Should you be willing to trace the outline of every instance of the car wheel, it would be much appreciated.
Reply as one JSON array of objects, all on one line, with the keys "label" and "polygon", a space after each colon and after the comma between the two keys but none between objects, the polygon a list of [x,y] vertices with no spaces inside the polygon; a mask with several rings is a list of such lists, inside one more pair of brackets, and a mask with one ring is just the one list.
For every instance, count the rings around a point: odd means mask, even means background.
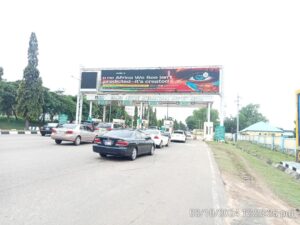
[{"label": "car wheel", "polygon": [[153,144],[151,147],[151,149],[149,155],[153,155],[155,151],[155,148]]},{"label": "car wheel", "polygon": [[130,158],[132,161],[136,159],[137,155],[137,150],[135,147],[132,151]]},{"label": "car wheel", "polygon": [[78,136],[77,136],[74,142],[74,143],[76,146],[80,145],[81,141],[81,138]]},{"label": "car wheel", "polygon": [[159,148],[162,148],[163,147],[162,140],[159,146]]},{"label": "car wheel", "polygon": [[104,158],[105,157],[107,157],[107,155],[105,154],[99,153],[100,156]]},{"label": "car wheel", "polygon": [[169,139],[166,145],[166,147],[169,147],[170,141],[170,139]]},{"label": "car wheel", "polygon": [[41,133],[41,136],[45,136],[45,133]]},{"label": "car wheel", "polygon": [[61,144],[62,142],[62,140],[55,140],[56,145],[57,144]]}]

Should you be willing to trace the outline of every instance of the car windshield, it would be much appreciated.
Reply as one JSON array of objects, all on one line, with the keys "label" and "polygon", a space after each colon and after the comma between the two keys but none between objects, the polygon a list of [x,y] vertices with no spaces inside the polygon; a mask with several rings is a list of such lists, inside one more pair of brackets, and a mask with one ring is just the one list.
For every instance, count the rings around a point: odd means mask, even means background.
[{"label": "car windshield", "polygon": [[159,131],[157,130],[146,130],[142,132],[145,132],[143,133],[150,134],[159,134]]},{"label": "car windshield", "polygon": [[175,134],[183,134],[185,132],[181,131],[174,131]]},{"label": "car windshield", "polygon": [[127,138],[131,138],[133,135],[133,131],[129,130],[112,130],[114,131],[110,131],[104,134],[104,137],[112,137]]},{"label": "car windshield", "polygon": [[65,124],[58,126],[61,128],[74,129],[79,125],[76,124]]}]

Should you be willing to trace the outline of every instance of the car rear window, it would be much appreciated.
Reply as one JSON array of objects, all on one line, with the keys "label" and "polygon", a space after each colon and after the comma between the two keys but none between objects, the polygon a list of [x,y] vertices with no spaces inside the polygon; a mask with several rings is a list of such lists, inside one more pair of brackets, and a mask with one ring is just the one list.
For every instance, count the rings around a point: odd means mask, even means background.
[{"label": "car rear window", "polygon": [[184,134],[184,132],[182,131],[174,131],[175,134]]},{"label": "car rear window", "polygon": [[112,124],[107,123],[104,123],[100,124],[96,127],[99,128],[111,128],[112,126]]},{"label": "car rear window", "polygon": [[110,131],[104,134],[103,136],[108,137],[115,137],[126,138],[130,138],[132,137],[134,132],[129,130],[112,130],[114,131]]},{"label": "car rear window", "polygon": [[76,124],[65,124],[58,126],[61,128],[74,129],[79,125]]}]

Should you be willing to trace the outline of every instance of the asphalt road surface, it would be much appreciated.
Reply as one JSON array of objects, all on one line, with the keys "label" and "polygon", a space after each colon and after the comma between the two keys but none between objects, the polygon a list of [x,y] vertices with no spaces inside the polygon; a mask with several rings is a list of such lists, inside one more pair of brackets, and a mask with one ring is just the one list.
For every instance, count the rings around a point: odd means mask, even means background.
[{"label": "asphalt road surface", "polygon": [[224,192],[214,160],[205,143],[191,140],[186,143],[171,143],[171,146],[156,150],[154,156],[141,156],[134,161],[113,157],[104,159],[92,151],[92,144],[83,144],[79,146],[68,144],[57,145],[48,137],[42,137],[38,135],[1,135],[0,140],[0,225],[7,225],[123,225],[155,225],[222,224],[220,217],[199,216],[196,212],[225,207]]}]

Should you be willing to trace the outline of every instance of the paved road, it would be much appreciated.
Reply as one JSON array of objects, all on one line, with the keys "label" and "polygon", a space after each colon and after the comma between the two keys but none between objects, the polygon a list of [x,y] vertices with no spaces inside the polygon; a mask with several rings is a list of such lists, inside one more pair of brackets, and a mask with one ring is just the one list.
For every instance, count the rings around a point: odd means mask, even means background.
[{"label": "paved road", "polygon": [[94,225],[155,225],[222,224],[219,219],[204,217],[191,217],[189,209],[207,209],[223,207],[223,189],[212,157],[209,150],[203,142],[190,140],[186,143],[172,143],[169,148],[157,149],[154,156],[143,156],[134,161],[117,158],[102,159],[97,154],[92,152],[92,144],[86,144],[76,146],[69,144],[56,145],[49,137],[43,137],[36,135],[1,135],[0,143],[0,225],[7,225]]}]

